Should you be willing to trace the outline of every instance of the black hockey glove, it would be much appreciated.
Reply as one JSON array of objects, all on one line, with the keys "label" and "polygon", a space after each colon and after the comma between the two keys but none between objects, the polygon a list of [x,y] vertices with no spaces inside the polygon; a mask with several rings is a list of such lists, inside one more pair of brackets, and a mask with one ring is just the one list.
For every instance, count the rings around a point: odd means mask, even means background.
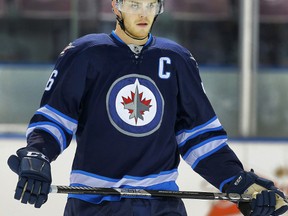
[{"label": "black hockey glove", "polygon": [[27,204],[27,202],[34,205],[36,208],[40,208],[42,204],[43,204],[47,201],[51,183],[52,179],[51,177],[50,164],[49,159],[43,154],[37,150],[28,146],[27,148],[22,148],[17,151],[17,155],[11,155],[8,160],[8,164],[11,170],[18,174],[19,178],[16,189],[14,198],[21,201],[23,203]]},{"label": "black hockey glove", "polygon": [[244,216],[268,216],[272,215],[274,216],[284,214],[288,210],[288,206],[286,201],[285,196],[282,191],[275,187],[273,182],[269,180],[262,178],[258,176],[252,171],[248,172],[243,171],[224,189],[226,193],[248,194],[252,195],[253,199],[251,203],[245,202],[239,202],[238,207]]}]

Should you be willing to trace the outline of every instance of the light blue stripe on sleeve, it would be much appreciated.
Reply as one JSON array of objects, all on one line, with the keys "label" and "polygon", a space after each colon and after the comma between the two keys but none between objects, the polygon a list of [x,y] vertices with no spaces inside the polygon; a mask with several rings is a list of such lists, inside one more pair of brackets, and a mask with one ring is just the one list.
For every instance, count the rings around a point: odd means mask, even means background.
[{"label": "light blue stripe on sleeve", "polygon": [[184,160],[194,169],[200,161],[209,156],[220,149],[221,148],[226,145],[227,137],[228,136],[217,136],[219,137],[214,137],[203,142],[191,148],[183,157]]},{"label": "light blue stripe on sleeve", "polygon": [[37,110],[36,114],[38,114],[42,115],[60,125],[65,128],[65,129],[69,134],[73,134],[76,132],[77,128],[77,124],[78,124],[77,120],[71,118],[67,116],[60,112],[48,105],[44,106]]},{"label": "light blue stripe on sleeve", "polygon": [[60,127],[53,123],[49,122],[37,122],[39,123],[34,123],[29,125],[27,130],[26,133],[26,137],[28,137],[31,132],[36,129],[44,130],[45,131],[54,137],[57,141],[60,147],[61,151],[62,152],[65,148],[66,150],[67,144],[65,135]]},{"label": "light blue stripe on sleeve", "polygon": [[176,138],[178,145],[178,147],[182,147],[187,141],[196,137],[201,134],[211,131],[215,131],[220,130],[223,128],[217,117],[216,116],[204,124],[201,125],[194,128],[190,130],[183,130],[177,133]]}]

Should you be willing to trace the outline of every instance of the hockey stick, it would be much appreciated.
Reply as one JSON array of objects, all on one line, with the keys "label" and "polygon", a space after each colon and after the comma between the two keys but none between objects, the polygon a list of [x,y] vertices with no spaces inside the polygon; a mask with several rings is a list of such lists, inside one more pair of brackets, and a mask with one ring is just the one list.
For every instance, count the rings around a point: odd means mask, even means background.
[{"label": "hockey stick", "polygon": [[127,198],[131,197],[136,198],[159,197],[181,198],[186,199],[191,199],[214,200],[222,200],[248,202],[252,201],[252,196],[250,195],[231,193],[227,194],[227,193],[200,192],[194,191],[176,191],[154,190],[135,189],[117,188],[107,188],[89,187],[67,186],[62,186],[52,185],[50,189],[50,193],[75,194],[81,194],[108,195],[115,195]]}]

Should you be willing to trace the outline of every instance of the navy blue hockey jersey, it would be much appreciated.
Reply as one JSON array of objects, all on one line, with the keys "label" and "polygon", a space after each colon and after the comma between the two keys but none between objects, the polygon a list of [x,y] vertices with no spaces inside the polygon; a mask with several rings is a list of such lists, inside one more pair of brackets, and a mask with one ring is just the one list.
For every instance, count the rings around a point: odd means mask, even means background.
[{"label": "navy blue hockey jersey", "polygon": [[[47,83],[40,107],[32,118],[27,131],[27,137],[28,145],[38,148],[52,160],[56,159],[59,154],[68,147],[73,136],[76,136],[77,146],[70,179],[71,185],[101,187],[110,187],[139,188],[169,190],[178,190],[176,183],[180,155],[198,173],[213,185],[221,190],[222,186],[242,169],[242,164],[227,144],[227,135],[214,112],[204,91],[196,62],[192,55],[186,49],[172,41],[150,35],[148,41],[140,52],[133,52],[113,31],[110,35],[104,34],[89,34],[71,43],[60,55],[53,71]],[[98,203],[104,200],[117,200],[117,197],[103,197],[91,195],[69,195],[93,203]],[[194,179],[187,179],[192,185]]]}]

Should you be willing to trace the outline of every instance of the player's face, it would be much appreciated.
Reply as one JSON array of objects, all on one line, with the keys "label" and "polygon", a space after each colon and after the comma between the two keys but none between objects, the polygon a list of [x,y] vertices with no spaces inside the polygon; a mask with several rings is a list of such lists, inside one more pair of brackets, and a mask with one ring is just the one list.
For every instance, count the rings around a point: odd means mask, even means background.
[{"label": "player's face", "polygon": [[149,33],[154,20],[155,15],[153,14],[148,14],[144,12],[140,12],[139,14],[123,13],[122,12],[122,17],[124,21],[124,24],[127,31],[134,36],[141,38],[147,36],[148,32]]},{"label": "player's face", "polygon": [[119,16],[123,19],[125,27],[126,32],[130,34],[130,35],[134,37],[139,38],[147,37],[147,36],[151,29],[155,16],[158,14],[160,5],[159,4],[157,0],[125,0],[121,1],[118,1],[120,2],[114,4],[114,10],[118,16]]}]

